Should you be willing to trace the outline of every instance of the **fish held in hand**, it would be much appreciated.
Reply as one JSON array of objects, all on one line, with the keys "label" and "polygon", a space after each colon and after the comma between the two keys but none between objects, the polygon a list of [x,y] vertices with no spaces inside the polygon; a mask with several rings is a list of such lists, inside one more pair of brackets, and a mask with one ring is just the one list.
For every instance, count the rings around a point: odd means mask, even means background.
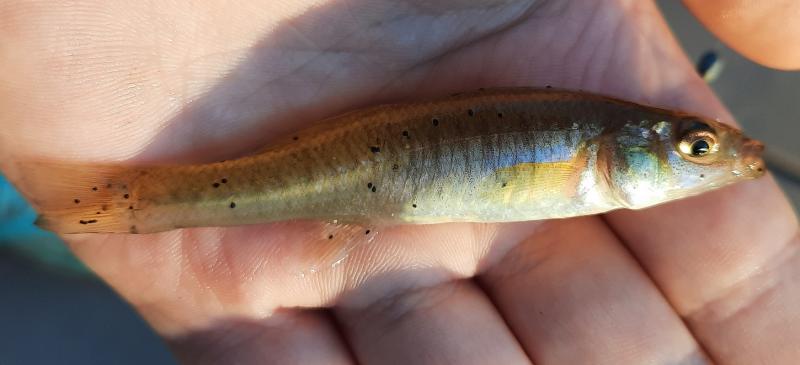
[{"label": "fish held in hand", "polygon": [[257,154],[229,161],[195,165],[147,166],[35,163],[21,164],[23,190],[40,213],[40,226],[61,233],[106,232],[147,233],[185,227],[238,225],[302,219],[368,225],[419,224],[450,222],[506,222],[568,217],[600,213],[621,208],[639,209],[697,194],[764,174],[761,143],[746,137],[734,127],[691,114],[647,106],[590,93],[550,89],[514,88],[476,91],[432,101],[377,106],[331,118],[294,135]]}]

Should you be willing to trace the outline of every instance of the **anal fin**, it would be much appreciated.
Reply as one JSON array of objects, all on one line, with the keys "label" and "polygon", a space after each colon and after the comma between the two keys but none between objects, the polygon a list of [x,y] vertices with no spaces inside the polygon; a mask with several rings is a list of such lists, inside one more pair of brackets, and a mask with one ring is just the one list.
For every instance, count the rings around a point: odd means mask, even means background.
[{"label": "anal fin", "polygon": [[352,251],[373,242],[379,233],[379,227],[363,224],[328,222],[313,222],[303,234],[302,240],[304,246],[300,253],[302,257],[300,261],[307,263],[307,267],[300,268],[299,275],[304,276],[333,268],[338,266],[347,260]]}]

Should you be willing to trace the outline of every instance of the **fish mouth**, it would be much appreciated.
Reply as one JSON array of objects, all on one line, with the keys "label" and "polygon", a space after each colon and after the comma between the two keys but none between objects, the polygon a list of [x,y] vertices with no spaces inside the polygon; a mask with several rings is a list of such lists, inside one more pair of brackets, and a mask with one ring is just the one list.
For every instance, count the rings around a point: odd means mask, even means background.
[{"label": "fish mouth", "polygon": [[741,154],[741,168],[738,172],[746,177],[753,178],[757,178],[765,174],[765,163],[762,156],[764,152],[765,147],[763,143],[755,139],[745,138],[742,143]]}]

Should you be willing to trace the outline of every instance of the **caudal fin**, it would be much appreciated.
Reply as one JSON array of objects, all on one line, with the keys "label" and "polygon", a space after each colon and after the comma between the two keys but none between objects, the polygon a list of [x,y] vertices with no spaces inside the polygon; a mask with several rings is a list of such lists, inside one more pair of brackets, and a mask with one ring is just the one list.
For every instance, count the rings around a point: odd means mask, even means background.
[{"label": "caudal fin", "polygon": [[39,214],[36,224],[44,229],[59,233],[120,232],[130,232],[132,226],[131,217],[133,194],[131,190],[140,169],[116,165],[104,165],[30,161],[16,163],[19,190],[28,198]]}]

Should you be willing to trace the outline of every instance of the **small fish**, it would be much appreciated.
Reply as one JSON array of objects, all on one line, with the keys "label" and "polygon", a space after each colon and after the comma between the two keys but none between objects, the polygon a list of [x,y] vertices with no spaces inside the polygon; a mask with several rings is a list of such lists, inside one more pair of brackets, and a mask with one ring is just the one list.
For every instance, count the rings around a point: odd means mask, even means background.
[{"label": "small fish", "polygon": [[765,174],[761,157],[763,145],[732,127],[706,118],[584,92],[531,88],[503,88],[464,93],[434,101],[377,106],[325,120],[274,145],[260,153],[235,160],[197,165],[151,166],[103,165],[75,165],[46,162],[24,164],[27,194],[40,214],[38,225],[60,233],[110,232],[149,233],[185,227],[242,225],[289,220],[315,220],[367,226],[453,222],[508,222],[590,215],[621,208],[639,209],[697,194]]}]

